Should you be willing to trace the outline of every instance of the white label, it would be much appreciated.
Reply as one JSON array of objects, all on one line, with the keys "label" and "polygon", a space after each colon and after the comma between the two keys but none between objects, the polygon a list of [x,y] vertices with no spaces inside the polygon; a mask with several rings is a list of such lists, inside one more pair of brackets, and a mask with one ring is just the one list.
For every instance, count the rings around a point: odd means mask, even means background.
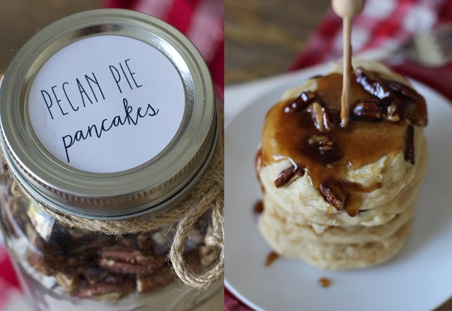
[{"label": "white label", "polygon": [[155,48],[141,41],[123,36],[104,35],[88,38],[75,42],[60,50],[47,60],[38,73],[31,87],[29,97],[29,114],[34,131],[45,148],[58,159],[71,166],[81,170],[98,173],[118,172],[136,167],[150,160],[163,150],[175,136],[181,124],[185,106],[185,93],[180,75],[168,58]]}]

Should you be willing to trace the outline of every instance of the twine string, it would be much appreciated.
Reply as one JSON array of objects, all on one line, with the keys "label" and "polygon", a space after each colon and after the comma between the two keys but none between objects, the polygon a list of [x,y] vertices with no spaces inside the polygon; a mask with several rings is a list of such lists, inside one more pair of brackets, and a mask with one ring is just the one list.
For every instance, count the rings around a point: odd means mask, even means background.
[{"label": "twine string", "polygon": [[212,211],[212,228],[205,238],[205,245],[211,249],[215,249],[219,252],[218,259],[213,266],[202,274],[194,273],[190,268],[184,258],[184,243],[187,238],[189,230],[196,222],[199,217],[204,213],[201,207],[192,213],[184,216],[179,223],[177,228],[176,235],[172,244],[170,252],[170,258],[175,272],[183,283],[190,286],[201,289],[205,289],[211,284],[218,281],[223,277],[224,267],[224,233],[223,200],[216,200],[215,204]]},{"label": "twine string", "polygon": [[[63,212],[46,206],[32,198],[16,181],[12,180],[11,191],[11,196],[25,196],[37,204],[47,213],[58,221],[72,228],[79,228],[111,235],[120,235],[128,233],[137,233],[155,230],[167,224],[177,223],[176,233],[170,250],[169,257],[175,272],[184,284],[197,288],[203,289],[220,280],[224,273],[224,222],[223,217],[224,199],[224,173],[223,144],[220,140],[217,145],[213,158],[206,172],[184,200],[176,206],[165,212],[155,215],[151,213],[147,215],[123,220],[105,220],[89,219],[63,213]],[[201,275],[196,274],[190,269],[183,256],[185,242],[191,229],[203,214],[211,210],[211,229],[204,238],[204,243],[206,247],[219,250],[215,263],[210,265]]]}]

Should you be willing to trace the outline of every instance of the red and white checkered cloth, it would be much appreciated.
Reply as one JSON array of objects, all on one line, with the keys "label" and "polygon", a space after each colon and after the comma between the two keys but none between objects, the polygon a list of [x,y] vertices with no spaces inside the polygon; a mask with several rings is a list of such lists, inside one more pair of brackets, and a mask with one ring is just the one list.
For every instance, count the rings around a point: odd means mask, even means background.
[{"label": "red and white checkered cloth", "polygon": [[[378,48],[386,48],[395,49],[401,46],[415,34],[425,32],[445,23],[452,23],[452,0],[365,0],[365,7],[362,13],[353,19],[352,36],[352,45],[354,54],[360,53]],[[343,49],[342,40],[342,20],[330,9],[316,30],[309,39],[306,46],[300,53],[289,70],[294,71],[317,64],[341,58]],[[433,69],[425,68],[406,60],[395,63],[388,60],[386,64],[398,72],[420,81],[436,90],[452,100],[452,64]],[[226,289],[224,311],[248,311],[252,310]]]},{"label": "red and white checkered cloth", "polygon": [[0,236],[0,310],[5,311],[23,310],[27,310],[25,304],[19,284],[18,280],[13,269],[9,256],[6,249],[2,243],[2,240]]},{"label": "red and white checkered cloth", "polygon": [[103,6],[129,9],[143,12],[163,20],[177,29],[193,42],[204,58],[209,68],[218,96],[223,100],[224,72],[224,9],[223,0],[106,0]]},{"label": "red and white checkered cloth", "polygon": [[[442,1],[420,0],[416,1],[410,0],[401,0],[397,1],[391,0],[367,0],[362,13],[353,19],[352,38],[352,46],[355,53],[366,51],[377,48],[387,47],[388,48],[396,48],[411,38],[414,33],[421,33],[429,30],[435,25],[441,21],[438,18],[442,13],[447,1]],[[305,67],[312,64],[319,63],[342,57],[342,20],[330,9],[324,20],[310,39],[306,47],[293,66],[297,67]]]}]

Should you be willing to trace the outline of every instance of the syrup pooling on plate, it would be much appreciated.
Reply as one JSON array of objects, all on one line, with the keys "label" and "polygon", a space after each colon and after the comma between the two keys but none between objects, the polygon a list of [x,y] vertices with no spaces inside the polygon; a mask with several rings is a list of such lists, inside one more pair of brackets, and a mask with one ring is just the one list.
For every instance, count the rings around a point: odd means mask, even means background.
[{"label": "syrup pooling on plate", "polygon": [[332,283],[330,279],[325,277],[323,277],[319,279],[318,282],[319,283],[321,287],[326,288],[330,287],[331,283]]},{"label": "syrup pooling on plate", "polygon": [[316,90],[303,92],[296,98],[281,101],[271,108],[267,114],[262,136],[262,149],[258,151],[256,162],[259,168],[274,162],[289,159],[293,166],[283,170],[275,181],[275,187],[283,187],[289,185],[291,181],[307,173],[313,185],[336,210],[346,210],[351,217],[358,213],[361,204],[360,193],[372,191],[381,187],[380,182],[366,187],[344,179],[348,169],[357,169],[374,162],[385,156],[393,157],[403,151],[406,161],[413,163],[414,156],[412,126],[426,126],[427,116],[425,99],[409,86],[396,81],[386,79],[381,74],[358,67],[351,82],[350,123],[345,129],[340,126],[340,106],[342,75],[337,73],[315,78],[318,86]]}]

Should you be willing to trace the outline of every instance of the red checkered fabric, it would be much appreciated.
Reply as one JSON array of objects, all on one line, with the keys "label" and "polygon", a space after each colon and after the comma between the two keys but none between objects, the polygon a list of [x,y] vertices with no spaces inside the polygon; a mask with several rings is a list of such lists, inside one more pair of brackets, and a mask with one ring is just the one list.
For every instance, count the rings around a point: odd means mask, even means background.
[{"label": "red checkered fabric", "polygon": [[[428,31],[437,25],[452,17],[444,19],[442,15],[451,14],[451,5],[449,1],[409,0],[366,0],[364,8],[360,15],[353,19],[352,38],[353,53],[358,53],[377,48],[397,48],[411,38],[413,34]],[[342,37],[342,20],[330,9],[320,25],[310,38],[306,46],[293,65],[293,68],[300,68],[342,57],[343,46]]]},{"label": "red checkered fabric", "polygon": [[19,284],[6,249],[0,236],[0,310],[8,311],[11,310],[11,306],[17,298],[21,297],[21,293]]},{"label": "red checkered fabric", "polygon": [[223,22],[224,10],[223,0],[106,0],[103,6],[108,7],[124,8],[139,11],[156,17],[170,24],[189,38],[198,49],[204,58],[210,70],[218,95],[223,99],[224,73],[224,24]]}]

